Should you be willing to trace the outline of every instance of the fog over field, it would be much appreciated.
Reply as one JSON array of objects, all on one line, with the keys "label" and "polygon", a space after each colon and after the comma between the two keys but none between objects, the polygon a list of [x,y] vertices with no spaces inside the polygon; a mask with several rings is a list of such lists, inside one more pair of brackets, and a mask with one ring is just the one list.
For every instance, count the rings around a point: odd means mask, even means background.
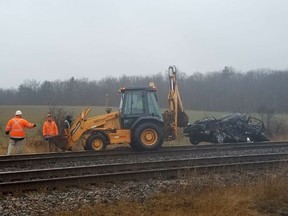
[{"label": "fog over field", "polygon": [[0,70],[2,77],[0,81],[0,88],[16,88],[27,79],[33,79],[40,81],[66,80],[73,76],[77,79],[85,77],[96,81],[106,76],[118,77],[124,74],[131,75],[150,75],[160,72],[165,72],[170,64],[178,65],[180,70],[190,75],[197,71],[203,73],[222,70],[226,66],[242,71],[264,68],[284,70],[288,68],[287,62],[288,46],[287,14],[288,1],[282,0],[244,0],[240,1],[232,0],[149,0],[143,1],[123,0],[119,1],[115,0],[60,0],[56,1],[44,0],[0,0]]}]

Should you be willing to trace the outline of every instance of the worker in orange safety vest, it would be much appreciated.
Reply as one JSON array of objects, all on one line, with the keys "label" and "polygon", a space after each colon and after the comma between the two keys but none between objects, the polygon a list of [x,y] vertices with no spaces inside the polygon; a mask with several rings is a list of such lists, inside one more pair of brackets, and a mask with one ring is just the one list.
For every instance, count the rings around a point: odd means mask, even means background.
[{"label": "worker in orange safety vest", "polygon": [[15,117],[9,120],[6,126],[5,133],[10,136],[10,138],[8,148],[7,155],[11,155],[14,148],[16,149],[16,154],[22,154],[25,135],[25,128],[31,128],[36,127],[36,124],[28,122],[26,119],[22,118],[22,112],[19,110],[17,110],[15,114]]},{"label": "worker in orange safety vest", "polygon": [[52,118],[51,114],[48,113],[46,116],[46,120],[43,125],[42,130],[42,134],[45,140],[48,141],[49,141],[49,151],[51,151],[53,150],[52,146],[53,147],[51,142],[49,140],[51,137],[56,136],[59,134],[57,125],[53,119]]},{"label": "worker in orange safety vest", "polygon": [[51,114],[47,114],[46,119],[46,120],[43,125],[42,132],[44,139],[49,139],[49,137],[58,135],[59,131],[58,133],[58,128],[56,123],[55,122],[52,118]]}]

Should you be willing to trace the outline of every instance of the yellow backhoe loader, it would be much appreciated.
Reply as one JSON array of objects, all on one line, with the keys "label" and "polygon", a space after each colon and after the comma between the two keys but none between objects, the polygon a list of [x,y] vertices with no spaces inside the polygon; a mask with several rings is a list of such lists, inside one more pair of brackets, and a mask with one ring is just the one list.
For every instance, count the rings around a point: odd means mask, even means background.
[{"label": "yellow backhoe loader", "polygon": [[116,144],[129,144],[135,151],[151,150],[155,150],[161,147],[164,140],[173,140],[177,138],[177,128],[186,126],[188,122],[188,118],[184,111],[178,88],[176,76],[177,71],[175,66],[170,66],[168,71],[170,86],[168,96],[168,110],[162,114],[159,107],[156,92],[156,86],[151,82],[148,87],[140,87],[120,88],[121,97],[119,111],[112,112],[108,108],[106,114],[92,117],[88,117],[90,109],[89,107],[83,110],[81,114],[74,121],[70,129],[65,129],[65,135],[57,136],[51,139],[54,144],[66,150],[72,150],[77,140],[84,137],[86,141],[85,146],[85,150],[103,150],[107,145]]}]

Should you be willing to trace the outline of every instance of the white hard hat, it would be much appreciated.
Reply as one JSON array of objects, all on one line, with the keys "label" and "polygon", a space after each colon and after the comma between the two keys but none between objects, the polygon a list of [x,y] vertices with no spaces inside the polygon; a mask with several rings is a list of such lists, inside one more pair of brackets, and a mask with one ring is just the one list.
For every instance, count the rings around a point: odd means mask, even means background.
[{"label": "white hard hat", "polygon": [[19,110],[17,110],[15,114],[16,115],[22,115],[22,112]]}]

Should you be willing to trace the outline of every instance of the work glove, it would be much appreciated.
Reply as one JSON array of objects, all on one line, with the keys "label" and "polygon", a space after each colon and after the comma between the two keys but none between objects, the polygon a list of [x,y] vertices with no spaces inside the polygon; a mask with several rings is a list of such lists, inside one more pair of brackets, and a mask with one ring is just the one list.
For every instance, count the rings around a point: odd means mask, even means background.
[{"label": "work glove", "polygon": [[5,134],[8,135],[9,135],[9,131],[5,131]]},{"label": "work glove", "polygon": [[33,127],[36,127],[36,124],[34,124]]}]

